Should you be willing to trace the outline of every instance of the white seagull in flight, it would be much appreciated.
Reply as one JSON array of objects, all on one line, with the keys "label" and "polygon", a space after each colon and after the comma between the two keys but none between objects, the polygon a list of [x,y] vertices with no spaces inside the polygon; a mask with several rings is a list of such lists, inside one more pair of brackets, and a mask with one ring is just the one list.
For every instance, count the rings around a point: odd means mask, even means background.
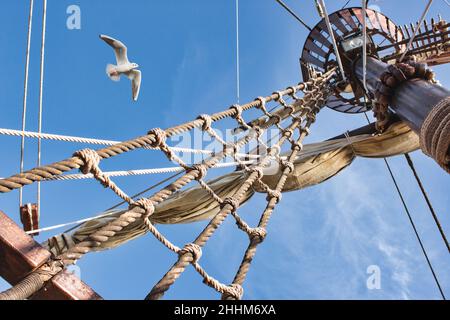
[{"label": "white seagull in flight", "polygon": [[107,65],[106,72],[109,78],[114,81],[119,81],[122,74],[126,75],[130,79],[132,83],[132,97],[134,101],[137,101],[139,94],[141,82],[141,71],[136,69],[140,66],[136,63],[133,63],[128,60],[127,53],[127,47],[120,41],[108,36],[104,35],[100,35],[100,38],[103,40],[113,48],[115,52],[117,63],[117,65],[109,64]]}]

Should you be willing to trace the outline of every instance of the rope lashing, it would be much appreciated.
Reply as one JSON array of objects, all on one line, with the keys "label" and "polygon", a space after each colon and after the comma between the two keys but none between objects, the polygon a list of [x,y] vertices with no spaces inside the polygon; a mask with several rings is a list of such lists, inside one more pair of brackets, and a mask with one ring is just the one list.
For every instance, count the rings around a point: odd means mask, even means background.
[{"label": "rope lashing", "polygon": [[281,92],[279,91],[277,91],[272,94],[276,96],[275,101],[280,102],[281,102],[283,96]]},{"label": "rope lashing", "polygon": [[402,83],[414,78],[420,78],[431,82],[435,82],[435,75],[433,71],[427,68],[426,64],[418,63],[411,61],[401,63],[397,63],[388,67],[387,71],[380,76],[380,82],[378,82],[375,94],[374,108],[373,109],[374,115],[377,120],[376,127],[382,133],[389,121],[389,106],[395,91]]},{"label": "rope lashing", "polygon": [[202,248],[198,245],[194,243],[188,243],[179,251],[179,255],[183,255],[187,253],[189,253],[192,255],[193,259],[192,263],[197,263],[201,257],[202,255]]},{"label": "rope lashing", "polygon": [[257,175],[257,180],[258,180],[262,179],[264,175],[263,170],[262,168],[256,166],[254,167],[253,167],[249,169],[249,173],[255,173],[256,171]]},{"label": "rope lashing", "polygon": [[227,205],[231,206],[232,207],[231,211],[235,212],[239,207],[240,205],[240,201],[237,199],[233,197],[228,197],[224,199],[221,205],[221,209],[222,209]]},{"label": "rope lashing", "polygon": [[83,161],[84,165],[80,166],[80,170],[83,174],[87,174],[92,172],[97,168],[99,164],[101,159],[97,152],[91,149],[83,149],[78,151],[73,154],[76,157],[78,157]]},{"label": "rope lashing", "polygon": [[149,218],[155,211],[155,207],[152,200],[151,200],[147,198],[142,198],[130,204],[129,209],[129,210],[133,210],[136,207],[141,207],[143,210],[144,208],[145,213],[143,217],[145,219]]},{"label": "rope lashing", "polygon": [[100,164],[101,159],[95,150],[89,149],[83,149],[75,152],[73,155],[79,158],[83,161],[84,165],[80,166],[80,171],[85,175],[91,173],[106,189],[110,185],[110,181],[109,177],[105,176],[99,167],[99,162]]},{"label": "rope lashing", "polygon": [[233,114],[232,118],[237,119],[241,118],[243,110],[243,108],[239,105],[237,104],[235,104],[230,107],[230,110],[234,110],[234,116]]},{"label": "rope lashing", "polygon": [[197,119],[202,120],[203,120],[202,130],[204,131],[208,131],[210,130],[212,125],[212,121],[211,116],[210,116],[206,114],[202,114],[198,116]]},{"label": "rope lashing", "polygon": [[230,286],[226,287],[226,289],[222,296],[222,300],[227,300],[231,298],[235,300],[241,300],[244,293],[244,290],[242,286],[238,284],[231,284]]},{"label": "rope lashing", "polygon": [[265,228],[259,227],[255,227],[257,228],[252,228],[250,229],[248,234],[250,238],[250,240],[255,242],[259,244],[263,242],[265,239],[267,235],[267,232]]},{"label": "rope lashing", "polygon": [[279,203],[282,197],[282,193],[280,191],[276,190],[268,189],[267,192],[268,193],[267,200],[269,200],[273,198],[276,199],[276,203]]},{"label": "rope lashing", "polygon": [[154,135],[155,139],[155,141],[152,145],[152,147],[160,147],[160,146],[165,144],[167,139],[167,133],[163,130],[160,128],[154,128],[150,130],[149,130],[147,134],[150,135]]},{"label": "rope lashing", "polygon": [[[288,169],[288,174],[291,174],[294,170],[295,167],[293,162],[287,160],[283,160],[282,158],[281,163],[281,165],[285,168],[283,169]],[[298,150],[297,150],[295,151],[300,151]]]},{"label": "rope lashing", "polygon": [[420,146],[424,153],[430,156],[446,171],[450,174],[450,96],[441,101],[435,106],[433,108],[427,116],[421,127],[420,134]]},{"label": "rope lashing", "polygon": [[294,150],[299,151],[303,150],[303,144],[298,142],[292,142],[291,150]]},{"label": "rope lashing", "polygon": [[306,127],[300,127],[299,129],[300,133],[306,135],[304,136],[309,136],[310,134],[310,129]]},{"label": "rope lashing", "polygon": [[198,180],[202,180],[206,176],[208,168],[203,164],[195,164],[191,166],[191,171],[195,171],[198,172],[198,173],[195,179]]},{"label": "rope lashing", "polygon": [[265,98],[261,96],[259,97],[258,97],[254,100],[258,102],[257,109],[266,110],[266,102],[267,102],[266,98]]}]

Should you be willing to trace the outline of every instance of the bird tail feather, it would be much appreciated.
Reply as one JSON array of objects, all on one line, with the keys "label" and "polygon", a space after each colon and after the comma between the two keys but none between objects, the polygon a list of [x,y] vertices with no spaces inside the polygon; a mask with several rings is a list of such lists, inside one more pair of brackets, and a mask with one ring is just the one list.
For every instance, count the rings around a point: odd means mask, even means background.
[{"label": "bird tail feather", "polygon": [[106,67],[106,72],[109,78],[114,81],[118,81],[120,80],[120,76],[116,74],[114,74],[115,72],[115,68],[116,66],[112,64],[108,64]]}]

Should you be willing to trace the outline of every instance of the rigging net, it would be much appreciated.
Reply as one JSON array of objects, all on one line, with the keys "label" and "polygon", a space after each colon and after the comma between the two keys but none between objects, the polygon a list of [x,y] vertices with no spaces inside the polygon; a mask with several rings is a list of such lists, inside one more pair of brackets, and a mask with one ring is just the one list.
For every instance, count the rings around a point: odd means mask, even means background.
[{"label": "rigging net", "polygon": [[[257,245],[263,241],[266,235],[266,226],[275,206],[281,200],[281,191],[288,175],[293,169],[292,162],[302,148],[303,141],[309,133],[310,126],[315,122],[318,113],[331,93],[330,81],[335,75],[335,68],[322,76],[312,80],[273,94],[267,97],[260,97],[244,106],[234,105],[227,110],[211,115],[200,115],[197,120],[164,130],[158,128],[149,131],[148,135],[95,151],[91,149],[84,149],[76,152],[72,158],[49,165],[27,171],[22,174],[0,180],[0,192],[8,192],[22,186],[53,177],[75,168],[79,168],[83,174],[91,174],[104,186],[109,188],[118,196],[129,204],[129,209],[99,230],[94,232],[85,240],[72,247],[62,254],[52,259],[12,288],[0,294],[0,299],[26,299],[41,288],[51,278],[93,250],[128,225],[139,219],[143,220],[148,231],[167,248],[178,255],[176,263],[153,288],[146,298],[151,299],[160,299],[190,263],[203,278],[204,283],[219,292],[224,299],[240,299],[243,294],[242,285],[250,266],[249,256],[253,256]],[[185,171],[184,175],[149,198],[142,198],[136,201],[128,195],[99,168],[100,161],[145,146],[159,148],[170,160],[175,162]],[[172,243],[161,234],[149,219],[155,209],[155,204],[161,203],[190,182],[195,180],[216,201],[220,204],[220,212],[213,217],[210,222],[194,241],[181,248]],[[199,263],[202,248],[229,214],[233,216],[239,228],[248,234],[250,243],[234,279],[230,285],[225,285],[208,274]],[[223,150],[200,163],[190,166],[183,162],[167,145],[166,138],[195,128],[199,127],[223,145]],[[204,180],[208,170],[228,156],[232,156],[246,172],[246,178],[235,193],[230,197],[223,199],[216,194]],[[257,227],[250,227],[237,213],[244,193],[257,183],[268,195],[266,208]],[[264,145],[266,152],[254,165],[249,166],[236,156],[240,148],[254,139],[260,140],[261,134],[273,125],[280,130],[280,138],[271,146]],[[221,139],[212,127],[213,122],[232,116],[239,126],[246,128],[247,133],[235,143],[229,143]],[[283,170],[274,190],[260,180],[264,175],[263,170],[273,158],[280,162]],[[243,118],[243,112],[253,108],[260,109],[266,117],[266,121],[260,125],[248,124]],[[276,101],[282,105],[280,112],[269,113],[266,108],[266,103]],[[286,161],[280,158],[280,150],[286,144],[291,144],[291,151]],[[290,105],[282,98],[289,94],[296,100]],[[290,126],[283,127],[279,124],[285,118],[291,118]],[[296,97],[296,91],[304,90],[305,94],[302,98]]]}]

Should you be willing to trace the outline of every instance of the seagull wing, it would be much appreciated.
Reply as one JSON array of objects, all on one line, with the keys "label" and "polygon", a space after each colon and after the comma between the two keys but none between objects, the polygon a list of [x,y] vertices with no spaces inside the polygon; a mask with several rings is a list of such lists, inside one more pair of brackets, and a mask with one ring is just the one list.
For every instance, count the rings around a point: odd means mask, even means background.
[{"label": "seagull wing", "polygon": [[127,55],[127,47],[120,41],[108,36],[104,35],[100,35],[100,38],[113,48],[115,52],[117,63],[119,65],[130,63],[129,62]]},{"label": "seagull wing", "polygon": [[134,69],[127,74],[127,77],[131,80],[132,86],[132,97],[134,101],[137,101],[139,94],[140,90],[141,80],[142,76],[141,71]]}]

